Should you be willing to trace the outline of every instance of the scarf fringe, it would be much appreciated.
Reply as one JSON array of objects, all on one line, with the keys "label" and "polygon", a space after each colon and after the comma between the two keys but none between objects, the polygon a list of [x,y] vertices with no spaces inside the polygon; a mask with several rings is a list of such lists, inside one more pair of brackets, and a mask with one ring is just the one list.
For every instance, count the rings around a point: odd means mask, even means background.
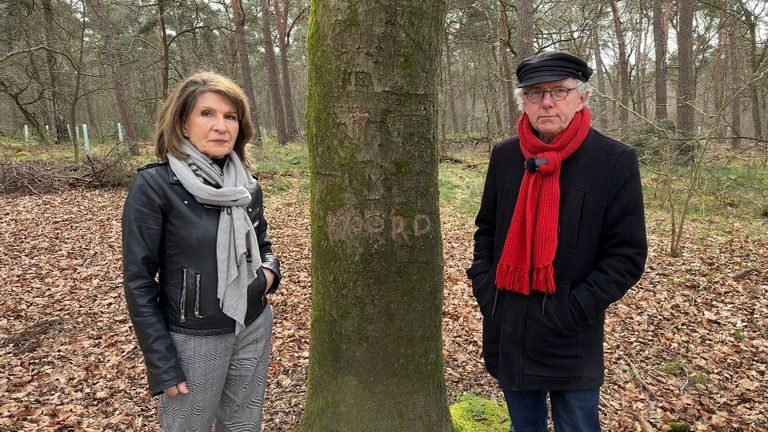
[{"label": "scarf fringe", "polygon": [[542,267],[534,268],[532,272],[532,289],[549,294],[554,294],[556,286],[554,280],[554,270],[553,265],[549,264]]},{"label": "scarf fringe", "polygon": [[497,289],[510,291],[526,295],[530,295],[530,286],[529,275],[527,269],[512,266],[500,263],[497,268],[496,281]]}]

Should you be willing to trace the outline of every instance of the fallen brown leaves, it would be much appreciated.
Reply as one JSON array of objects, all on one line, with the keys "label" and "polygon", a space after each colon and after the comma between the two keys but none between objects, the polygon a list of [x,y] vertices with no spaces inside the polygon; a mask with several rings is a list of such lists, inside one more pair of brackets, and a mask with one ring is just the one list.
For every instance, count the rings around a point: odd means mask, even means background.
[{"label": "fallen brown leaves", "polygon": [[[155,401],[147,394],[142,360],[126,314],[121,285],[119,220],[124,191],[70,191],[39,197],[0,197],[0,396],[0,431],[156,431]],[[696,431],[756,431],[768,429],[768,295],[768,236],[764,228],[744,221],[721,227],[720,222],[694,221],[688,226],[684,257],[673,259],[666,256],[666,218],[649,216],[651,251],[647,272],[638,286],[609,311],[606,332],[606,362],[608,370],[603,392],[602,417],[606,431],[662,430],[666,422],[678,420],[691,424]],[[276,317],[264,431],[294,431],[302,412],[308,360],[308,334],[311,290],[308,198],[296,182],[292,191],[268,197],[267,210],[272,235],[286,275],[279,293],[272,297]],[[442,215],[445,264],[444,350],[446,383],[452,399],[467,391],[499,400],[501,396],[480,361],[480,317],[463,271],[471,260],[472,217],[445,208]],[[747,269],[758,269],[735,278]]]}]

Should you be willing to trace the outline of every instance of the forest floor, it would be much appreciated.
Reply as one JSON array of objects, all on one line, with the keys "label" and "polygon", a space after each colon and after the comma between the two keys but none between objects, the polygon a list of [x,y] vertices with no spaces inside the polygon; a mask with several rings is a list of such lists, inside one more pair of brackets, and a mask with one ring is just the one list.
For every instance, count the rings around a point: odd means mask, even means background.
[{"label": "forest floor", "polygon": [[[143,362],[125,309],[120,260],[120,216],[125,190],[71,190],[51,195],[18,197],[0,196],[0,394],[0,431],[156,431],[155,402],[147,393]],[[668,430],[666,424],[675,420],[690,424],[694,431],[768,431],[768,232],[765,221],[749,220],[697,219],[687,225],[682,258],[668,258],[668,219],[661,213],[648,212],[650,253],[644,277],[623,300],[609,308],[606,329],[606,382],[602,390],[601,418],[606,431]],[[311,290],[308,195],[300,179],[292,179],[268,195],[266,210],[274,243],[283,264],[284,279],[280,291],[271,298],[276,315],[263,430],[272,432],[295,431],[302,412],[306,379]],[[443,205],[442,214],[445,261],[445,296],[443,322],[446,384],[453,403],[464,391],[501,401],[501,393],[484,370],[481,358],[481,318],[464,273],[471,260],[473,215]]]}]

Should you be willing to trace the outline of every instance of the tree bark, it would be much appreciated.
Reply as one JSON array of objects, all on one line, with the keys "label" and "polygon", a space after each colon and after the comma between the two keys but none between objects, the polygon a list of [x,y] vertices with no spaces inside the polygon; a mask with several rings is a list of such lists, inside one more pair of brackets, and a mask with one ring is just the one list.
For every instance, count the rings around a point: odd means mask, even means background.
[{"label": "tree bark", "polygon": [[[683,137],[692,137],[694,130],[695,113],[693,105],[695,101],[695,84],[693,50],[693,19],[694,11],[693,0],[679,0],[679,19],[677,35],[678,51],[678,84],[677,107],[677,128]],[[685,148],[683,153],[689,153]]]},{"label": "tree bark", "polygon": [[441,314],[443,293],[442,254],[438,201],[437,144],[437,115],[440,50],[446,10],[445,0],[316,0],[312,1],[308,43],[309,94],[307,108],[307,132],[311,172],[312,302],[310,349],[306,406],[299,432],[330,431],[379,432],[402,431],[453,432],[447,405],[441,345]]},{"label": "tree bark", "polygon": [[[58,83],[57,60],[55,54],[49,50],[45,50],[49,73],[50,86],[49,91],[51,96],[53,116],[53,121],[52,128],[54,132],[54,142],[58,144],[68,137],[68,133],[63,112],[63,104],[61,100],[61,90]],[[45,20],[46,24],[44,34],[45,43],[49,47],[53,47],[53,41],[57,37],[51,33],[56,27],[54,20],[54,14],[51,0],[43,0],[42,2]]]},{"label": "tree bark", "polygon": [[609,3],[611,8],[616,35],[619,53],[618,52],[620,90],[619,91],[619,100],[622,106],[619,109],[619,117],[620,129],[623,135],[628,131],[628,112],[630,89],[630,80],[629,73],[627,49],[624,30],[621,19],[616,0],[610,0]]},{"label": "tree bark", "polygon": [[[739,3],[744,17],[744,21],[748,27],[749,37],[750,68],[752,76],[757,76],[760,72],[760,59],[757,50],[757,17],[744,6],[744,3]],[[760,96],[763,85],[759,82],[755,82],[750,87],[749,94],[750,92],[751,109],[755,138],[762,139],[763,135],[762,123],[763,119],[761,112]]]},{"label": "tree bark", "polygon": [[[84,6],[82,22],[80,24],[80,31],[77,68],[75,68],[74,91],[73,89],[70,107],[69,118],[73,128],[77,128],[78,123],[77,112],[77,104],[80,98],[80,91],[82,84],[82,75],[81,70],[84,66],[85,42],[85,37],[87,25],[87,21],[85,18],[85,4]],[[76,135],[70,137],[72,142],[75,162],[79,164],[80,158],[80,144],[76,139]]]},{"label": "tree bark", "polygon": [[503,0],[499,0],[498,5],[499,9],[498,32],[499,54],[500,73],[503,81],[507,106],[507,132],[510,136],[515,134],[517,118],[519,116],[514,95],[515,81],[509,59],[509,41],[508,18],[505,4]]},{"label": "tree bark", "polygon": [[139,151],[137,135],[130,109],[130,105],[127,93],[127,75],[123,69],[119,52],[116,44],[114,40],[116,36],[113,32],[115,26],[110,22],[103,4],[101,0],[88,0],[87,3],[90,9],[94,14],[99,31],[104,41],[107,58],[111,66],[111,70],[115,86],[115,90],[116,98],[122,121],[125,128],[125,138],[127,146],[132,154],[138,155]]},{"label": "tree bark", "polygon": [[270,23],[270,17],[269,0],[261,0],[261,22],[264,47],[269,90],[271,102],[275,119],[275,124],[278,144],[283,145],[288,142],[288,136],[286,130],[285,111],[283,106],[272,39],[272,35]]},{"label": "tree bark", "polygon": [[592,44],[595,61],[596,88],[599,95],[595,98],[596,116],[596,123],[599,127],[605,129],[608,125],[608,110],[606,102],[606,91],[604,67],[600,45],[598,29],[603,8],[601,6],[598,12],[593,19],[593,23],[591,33]]},{"label": "tree bark", "polygon": [[245,19],[241,5],[240,0],[231,0],[231,4],[233,12],[233,19],[235,26],[235,38],[242,77],[243,89],[249,99],[250,105],[251,122],[253,123],[254,132],[253,143],[257,146],[262,146],[262,141],[258,111],[255,97],[251,70],[250,59],[245,38]]},{"label": "tree bark", "polygon": [[652,0],[653,19],[653,30],[655,61],[655,120],[662,120],[668,118],[667,107],[667,65],[666,61],[669,23],[668,15],[666,14],[663,4],[666,0]]},{"label": "tree bark", "polygon": [[450,38],[451,26],[447,25],[444,32],[444,43],[446,58],[446,67],[444,73],[445,74],[446,88],[445,96],[447,100],[448,109],[451,121],[451,131],[455,133],[455,132],[459,131],[459,126],[455,102],[453,76],[452,70],[453,64],[453,54],[451,50]]},{"label": "tree bark", "polygon": [[640,116],[647,117],[646,108],[646,95],[644,81],[645,72],[644,72],[643,49],[643,42],[645,35],[645,19],[644,0],[639,0],[639,6],[637,26],[635,38],[635,84],[634,88],[636,89],[635,96],[635,109]]},{"label": "tree bark", "polygon": [[740,33],[736,12],[732,7],[732,13],[728,19],[728,31],[729,35],[728,40],[728,49],[730,81],[730,95],[732,96],[730,108],[731,114],[731,146],[738,149],[741,145],[741,101],[742,97],[739,91],[742,87],[743,73],[741,51],[737,35],[741,34]]},{"label": "tree bark", "polygon": [[285,113],[286,132],[288,141],[293,141],[299,139],[299,132],[296,119],[292,90],[291,75],[288,58],[289,55],[288,14],[290,4],[289,0],[284,0],[284,7],[281,11],[280,0],[272,0],[274,5],[276,26],[278,34],[278,44],[279,48],[281,65],[282,95],[282,100]]},{"label": "tree bark", "polygon": [[162,99],[165,100],[167,98],[169,83],[169,57],[166,28],[165,23],[165,0],[158,0],[158,36],[160,48],[161,62]]}]

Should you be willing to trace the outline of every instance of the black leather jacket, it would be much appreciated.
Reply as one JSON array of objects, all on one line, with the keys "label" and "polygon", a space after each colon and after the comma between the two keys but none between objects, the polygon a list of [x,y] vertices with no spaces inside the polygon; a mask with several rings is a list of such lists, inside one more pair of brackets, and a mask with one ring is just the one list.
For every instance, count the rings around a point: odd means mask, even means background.
[{"label": "black leather jacket", "polygon": [[[222,313],[217,295],[217,275],[216,242],[220,208],[201,204],[184,188],[167,163],[157,163],[140,168],[127,197],[123,211],[122,228],[124,284],[127,304],[136,335],[145,359],[150,390],[154,396],[165,389],[186,380],[178,359],[176,350],[169,331],[198,335],[222,334],[234,331],[234,320]],[[258,183],[251,191],[252,200],[247,209],[256,231],[263,267],[270,269],[276,276],[270,290],[266,291],[266,278],[262,269],[258,269],[257,278],[248,286],[248,305],[246,315],[246,326],[256,320],[267,305],[266,294],[276,291],[280,281],[279,262],[273,254],[263,213],[262,191]]]}]

